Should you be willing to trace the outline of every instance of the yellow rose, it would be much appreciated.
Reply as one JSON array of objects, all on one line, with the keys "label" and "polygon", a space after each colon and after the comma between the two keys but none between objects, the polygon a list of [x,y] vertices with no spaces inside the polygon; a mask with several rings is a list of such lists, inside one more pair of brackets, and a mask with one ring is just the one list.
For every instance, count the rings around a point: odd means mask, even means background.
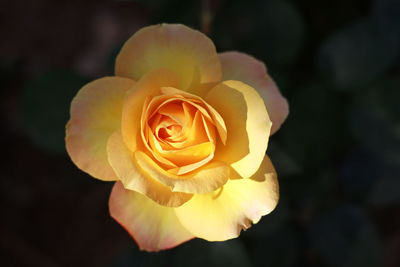
[{"label": "yellow rose", "polygon": [[195,237],[211,241],[221,241],[237,237],[242,229],[247,229],[275,208],[279,197],[276,173],[266,153],[269,136],[279,128],[288,114],[288,105],[261,62],[248,55],[236,52],[217,53],[212,41],[203,34],[182,25],[163,24],[143,28],[131,37],[122,48],[116,60],[115,76],[98,79],[84,86],[78,93],[71,103],[70,120],[66,128],[66,148],[73,162],[81,169],[97,179],[108,181],[116,181],[109,200],[110,215],[117,221],[133,236],[142,250],[152,251],[170,248]]}]

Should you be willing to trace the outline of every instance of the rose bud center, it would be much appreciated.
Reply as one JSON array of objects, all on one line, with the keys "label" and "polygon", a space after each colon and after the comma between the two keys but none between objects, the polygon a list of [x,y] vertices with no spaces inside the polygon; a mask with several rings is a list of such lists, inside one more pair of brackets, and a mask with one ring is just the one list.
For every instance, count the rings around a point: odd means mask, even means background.
[{"label": "rose bud center", "polygon": [[215,124],[206,106],[202,102],[197,99],[190,99],[178,94],[172,95],[164,95],[153,97],[148,97],[143,107],[141,132],[143,141],[148,150],[148,154],[158,161],[164,169],[172,173],[180,175],[190,172],[204,165],[213,159],[216,143],[216,129]]}]

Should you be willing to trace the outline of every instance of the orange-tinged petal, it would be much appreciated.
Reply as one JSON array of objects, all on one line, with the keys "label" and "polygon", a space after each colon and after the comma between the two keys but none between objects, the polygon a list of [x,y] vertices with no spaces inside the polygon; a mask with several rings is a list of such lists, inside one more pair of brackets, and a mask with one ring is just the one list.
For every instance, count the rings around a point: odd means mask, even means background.
[{"label": "orange-tinged petal", "polygon": [[202,117],[203,124],[208,140],[214,144],[216,144],[216,131],[214,125],[213,125],[208,121]]},{"label": "orange-tinged petal", "polygon": [[196,162],[200,161],[206,158],[214,152],[214,145],[208,141],[203,143],[194,145],[182,149],[174,150],[170,150],[158,151],[160,155],[165,158],[172,162],[178,166],[184,166]]},{"label": "orange-tinged petal", "polygon": [[288,115],[289,111],[287,100],[283,97],[275,83],[268,74],[265,66],[262,62],[247,54],[236,52],[225,52],[219,54],[222,66],[223,76],[223,80],[239,80],[255,88],[264,100],[269,115],[272,122],[271,134],[275,133],[280,127]]},{"label": "orange-tinged petal", "polygon": [[154,99],[150,105],[157,107],[155,110],[151,108],[149,110],[157,111],[158,105],[156,104],[161,104],[162,101],[162,105],[168,104],[170,102],[178,100],[182,101],[194,106],[197,109],[207,118],[212,121],[212,118],[205,107],[203,107],[202,104],[206,104],[202,102],[204,102],[201,98],[197,96],[172,87],[162,87],[160,91],[164,94]]},{"label": "orange-tinged petal", "polygon": [[174,174],[181,175],[192,171],[202,166],[212,160],[214,153],[216,140],[215,135],[215,123],[207,109],[207,105],[201,98],[171,87],[161,87],[162,95],[157,96],[146,102],[147,107],[143,109],[141,118],[142,136],[143,141],[148,151],[161,165],[166,170]]},{"label": "orange-tinged petal", "polygon": [[218,112],[210,105],[206,102],[200,97],[196,95],[191,94],[172,87],[164,87],[162,88],[161,89],[162,93],[166,95],[171,95],[178,94],[183,96],[187,98],[190,98],[195,99],[202,103],[208,110],[209,112],[209,116],[207,116],[208,112],[203,108],[199,105],[195,106],[203,113],[204,117],[212,119],[212,120],[216,127],[222,142],[224,144],[226,143],[227,133],[226,125],[225,124],[224,120]]},{"label": "orange-tinged petal", "polygon": [[148,150],[153,156],[153,157],[161,163],[165,165],[165,167],[170,168],[174,168],[178,166],[166,158],[163,157],[159,152],[161,149],[162,151],[162,146],[154,135],[151,131],[148,131],[149,140],[149,144],[146,143],[145,145]]},{"label": "orange-tinged petal", "polygon": [[226,183],[229,178],[229,166],[222,162],[213,161],[188,174],[180,175],[179,176],[164,170],[155,162],[151,158],[141,151],[137,151],[134,156],[135,156],[138,166],[155,179],[161,183],[171,188],[172,192],[201,193],[212,192]]},{"label": "orange-tinged petal", "polygon": [[193,196],[190,194],[174,192],[168,187],[160,183],[151,177],[148,172],[146,172],[136,164],[135,159],[132,152],[128,149],[126,147],[119,131],[116,131],[109,139],[107,149],[109,161],[115,172],[118,176],[126,189],[134,190],[147,196],[151,199],[160,204],[166,206],[174,207],[179,206],[189,200]]},{"label": "orange-tinged petal", "polygon": [[138,81],[133,88],[128,91],[123,105],[121,129],[123,138],[127,146],[132,152],[136,150],[138,140],[141,139],[136,137],[140,135],[141,121],[141,117],[143,106],[149,96],[156,96],[160,94],[160,88],[163,86],[178,86],[178,78],[174,72],[166,69],[156,69],[143,76],[143,78]]},{"label": "orange-tinged petal", "polygon": [[169,117],[174,120],[178,123],[182,125],[184,124],[185,120],[185,115],[183,111],[183,107],[182,104],[176,101],[173,102],[162,106],[158,109],[158,113]]},{"label": "orange-tinged petal", "polygon": [[[151,119],[152,125],[150,126],[153,131],[168,125],[172,125],[172,121],[179,125],[179,129],[183,130],[182,135],[178,135],[168,141],[175,141],[177,142],[186,140],[185,144],[189,145],[193,143],[199,143],[208,141],[202,120],[202,114],[206,113],[211,121],[211,118],[206,110],[200,106],[187,99],[179,98],[164,95],[153,99],[156,104],[160,98],[166,100],[157,107],[152,113],[155,120]],[[154,115],[156,112],[167,117],[162,120],[158,120],[158,116]],[[141,120],[149,120],[145,115]],[[156,128],[155,126],[155,122],[159,123]],[[149,105],[149,111],[153,110]],[[149,104],[152,105],[153,101]],[[200,108],[200,110],[196,109]]]},{"label": "orange-tinged petal", "polygon": [[240,176],[245,178],[250,177],[257,171],[263,159],[266,152],[270,132],[271,124],[266,108],[262,99],[258,94],[255,89],[239,81],[225,81],[212,89],[206,96],[205,99],[211,106],[217,110],[224,120],[227,128],[227,138],[226,145],[219,143],[216,148],[214,159],[229,163],[232,167]]},{"label": "orange-tinged petal", "polygon": [[124,189],[122,183],[118,182],[114,186],[109,201],[109,205],[110,215],[128,231],[135,240],[141,250],[151,251],[155,251],[172,248],[195,237],[181,225],[172,208],[159,205],[143,195],[134,191]]},{"label": "orange-tinged petal", "polygon": [[[149,133],[150,137],[150,146],[153,150],[153,155],[155,154],[158,156],[163,158],[176,165],[175,167],[180,166],[188,165],[197,162],[201,161],[206,158],[210,155],[214,153],[215,148],[215,144],[211,142],[211,141],[207,135],[207,131],[200,112],[197,112],[194,119],[193,124],[191,128],[187,138],[184,146],[180,148],[165,150],[162,147],[155,136]],[[174,144],[170,142],[171,146]],[[210,160],[213,158],[211,156]]]},{"label": "orange-tinged petal", "polygon": [[266,155],[259,169],[250,179],[241,179],[229,180],[222,188],[207,194],[196,194],[192,199],[181,206],[174,209],[178,218],[184,227],[196,236],[211,241],[222,241],[239,236],[241,230],[249,228],[252,223],[257,223],[261,217],[271,212],[277,204],[279,197],[279,190],[276,173],[271,162]]},{"label": "orange-tinged petal", "polygon": [[66,149],[72,160],[79,168],[96,178],[103,180],[118,180],[107,159],[106,146],[109,136],[120,127],[123,101],[126,92],[134,85],[134,81],[126,78],[114,77],[106,77],[94,81],[84,86],[78,93],[72,101],[70,113],[70,120],[66,128]]},{"label": "orange-tinged petal", "polygon": [[214,155],[212,152],[210,155],[203,159],[199,161],[186,165],[174,168],[168,170],[169,173],[177,175],[182,175],[193,171],[201,167],[211,161]]},{"label": "orange-tinged petal", "polygon": [[212,82],[217,82],[221,80],[221,68],[218,55],[213,43],[207,36],[200,32],[179,24],[163,24],[150,26],[143,28],[137,32],[125,43],[116,59],[115,72],[117,76],[128,77],[138,80],[146,73],[153,69],[161,67],[170,69],[178,74],[180,81],[179,88],[185,90],[189,88],[196,73],[201,84]]}]

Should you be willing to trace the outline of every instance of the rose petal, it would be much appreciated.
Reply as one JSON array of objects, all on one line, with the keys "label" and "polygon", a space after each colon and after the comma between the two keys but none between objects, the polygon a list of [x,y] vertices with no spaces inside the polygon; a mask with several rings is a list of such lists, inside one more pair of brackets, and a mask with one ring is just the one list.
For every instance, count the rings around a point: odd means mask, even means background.
[{"label": "rose petal", "polygon": [[187,112],[185,112],[185,123],[182,129],[181,135],[174,138],[168,138],[168,143],[171,148],[180,149],[187,147],[194,144],[197,144],[209,141],[215,144],[215,126],[213,125],[202,116],[200,111],[195,110],[190,104],[184,103],[182,105],[185,111],[190,110]]},{"label": "rose petal", "polygon": [[[215,144],[211,142],[207,135],[207,131],[200,112],[197,112],[193,121],[193,124],[190,130],[190,133],[186,140],[186,146],[178,149],[174,149],[164,150],[161,145],[153,134],[149,132],[150,140],[150,146],[153,152],[155,152],[151,154],[156,154],[161,157],[167,160],[180,167],[194,163],[199,162],[213,154],[215,148]],[[213,158],[211,156],[210,160]]]},{"label": "rose petal", "polygon": [[137,149],[137,141],[141,139],[136,137],[140,135],[141,121],[141,117],[143,106],[149,96],[156,96],[160,94],[160,88],[163,86],[178,86],[178,78],[174,72],[166,69],[155,69],[144,75],[126,95],[122,113],[122,120],[121,129],[123,138],[128,148],[133,152]]},{"label": "rose petal", "polygon": [[[165,116],[166,118],[158,121],[159,124],[155,127],[149,127],[154,131],[153,129],[158,129],[162,126],[166,126],[169,122],[174,121],[175,123],[180,125],[182,131],[182,136],[179,136],[179,140],[175,137],[174,141],[182,141],[188,145],[201,143],[208,140],[206,132],[203,125],[202,114],[205,112],[211,120],[206,110],[197,104],[190,101],[191,100],[168,96],[163,95],[163,96],[153,98],[154,102],[159,102],[158,99],[164,99],[164,102],[160,103],[156,109],[150,113],[154,114],[157,113]],[[142,121],[149,121],[148,116],[142,116]],[[151,110],[152,100],[149,105],[149,109]],[[204,109],[200,111],[198,108]]]},{"label": "rose petal", "polygon": [[250,177],[257,171],[263,159],[266,152],[271,125],[263,100],[253,88],[239,81],[225,81],[212,89],[206,96],[205,100],[221,115],[225,122],[227,129],[227,139],[225,147],[222,143],[217,144],[214,159],[229,163],[232,167],[240,176],[245,178]]},{"label": "rose petal", "polygon": [[213,191],[222,186],[229,180],[229,166],[222,162],[213,161],[188,174],[180,175],[179,176],[164,170],[146,154],[140,151],[136,151],[134,155],[138,165],[142,169],[152,177],[161,183],[171,188],[172,192],[200,193],[204,193]]},{"label": "rose petal", "polygon": [[137,32],[125,43],[116,59],[115,72],[117,76],[128,77],[138,80],[146,73],[153,69],[161,67],[170,69],[178,74],[180,81],[179,88],[186,90],[190,85],[197,71],[200,83],[219,82],[221,78],[221,68],[219,60],[214,44],[207,36],[200,32],[179,24],[161,24],[143,28]]},{"label": "rose petal", "polygon": [[109,139],[107,149],[109,160],[111,165],[126,189],[134,190],[147,196],[151,199],[160,204],[166,206],[174,207],[179,206],[189,200],[193,196],[189,194],[177,192],[172,192],[170,188],[158,182],[136,165],[132,152],[127,149],[124,143],[120,132],[116,131]]},{"label": "rose petal", "polygon": [[[224,120],[218,112],[210,105],[206,102],[200,97],[196,95],[191,94],[172,87],[164,87],[162,88],[161,89],[162,93],[166,95],[171,95],[178,94],[183,96],[187,98],[197,99],[199,101],[207,108],[220,136],[222,143],[225,144],[227,136],[227,131],[226,126]],[[206,111],[199,108],[200,112],[201,110],[203,114],[206,118]]]},{"label": "rose petal", "polygon": [[252,222],[257,223],[261,217],[271,212],[277,204],[279,197],[279,191],[276,173],[267,155],[264,159],[259,169],[252,178],[230,180],[222,188],[207,194],[196,194],[192,199],[181,206],[174,209],[178,218],[184,227],[196,236],[211,241],[222,241],[239,236],[241,230],[249,228]]},{"label": "rose petal", "polygon": [[126,92],[134,85],[134,81],[125,78],[115,77],[106,77],[94,81],[84,86],[78,93],[72,101],[70,113],[70,120],[66,128],[66,149],[72,160],[79,168],[96,178],[103,180],[118,180],[107,159],[106,146],[108,138],[114,131],[120,127],[122,106],[123,100]]},{"label": "rose petal", "polygon": [[180,244],[195,237],[183,227],[178,220],[172,208],[162,206],[152,201],[145,196],[137,192],[125,189],[121,183],[117,182],[114,186],[109,201],[109,207],[111,216],[127,230],[135,240],[141,250],[151,251],[155,251],[172,248]]},{"label": "rose petal", "polygon": [[222,66],[223,76],[223,80],[239,80],[255,88],[264,100],[269,115],[272,123],[271,135],[277,131],[288,115],[289,111],[287,100],[283,97],[275,83],[267,73],[267,69],[263,63],[253,57],[243,53],[235,52],[225,52],[219,54]]},{"label": "rose petal", "polygon": [[196,144],[188,147],[176,150],[162,150],[161,152],[161,147],[154,147],[160,155],[168,160],[169,160],[178,166],[183,166],[198,162],[206,158],[211,154],[213,154],[214,150],[214,145],[210,142],[205,142],[200,144]]},{"label": "rose petal", "polygon": [[175,102],[169,103],[170,104],[160,106],[157,111],[158,113],[169,117],[174,120],[178,123],[183,126],[185,121],[185,116],[182,104],[178,101],[173,101]]}]

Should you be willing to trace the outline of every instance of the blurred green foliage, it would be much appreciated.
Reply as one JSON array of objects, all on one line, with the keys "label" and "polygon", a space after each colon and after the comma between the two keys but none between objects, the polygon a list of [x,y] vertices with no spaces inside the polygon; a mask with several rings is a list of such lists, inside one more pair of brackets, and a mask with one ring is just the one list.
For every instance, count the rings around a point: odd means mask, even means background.
[{"label": "blurred green foliage", "polygon": [[64,140],[65,132],[65,126],[69,118],[69,109],[71,101],[77,92],[83,85],[89,81],[73,71],[62,70],[51,71],[40,76],[31,81],[24,88],[21,98],[21,111],[25,129],[35,143],[40,147],[50,152],[59,153],[65,153],[65,144]]},{"label": "blurred green foliage", "polygon": [[326,40],[321,47],[318,60],[321,69],[338,90],[361,90],[367,85],[381,76],[395,61],[397,57],[398,47],[386,33],[379,30],[376,24],[367,19],[361,19],[342,29],[335,33]]},{"label": "blurred green foliage", "polygon": [[322,258],[328,262],[330,266],[363,266],[367,267],[372,266],[382,266],[382,250],[380,242],[376,232],[368,217],[361,208],[350,204],[347,206],[340,206],[332,210],[322,214],[316,217],[309,227],[309,235],[312,248]]}]

